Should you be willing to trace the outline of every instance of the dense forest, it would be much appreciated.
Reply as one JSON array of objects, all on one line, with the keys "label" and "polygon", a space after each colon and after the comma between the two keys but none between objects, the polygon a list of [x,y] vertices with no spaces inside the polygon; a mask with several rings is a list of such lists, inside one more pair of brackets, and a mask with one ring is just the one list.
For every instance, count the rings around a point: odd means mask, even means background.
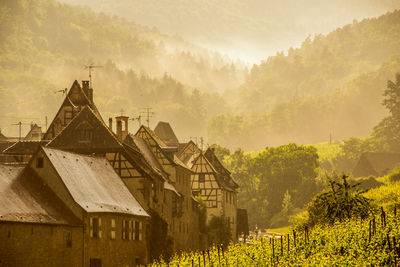
[{"label": "dense forest", "polygon": [[[366,136],[374,125],[387,114],[380,102],[385,80],[392,79],[400,64],[399,49],[400,11],[395,11],[374,19],[366,19],[340,28],[327,35],[308,37],[299,48],[281,52],[252,67],[247,74],[246,66],[242,63],[192,44],[177,36],[171,36],[161,33],[157,29],[139,25],[129,20],[94,12],[86,7],[76,7],[49,0],[33,1],[19,0],[15,1],[2,1],[0,11],[1,28],[0,45],[1,52],[0,61],[1,128],[7,135],[17,135],[17,128],[11,125],[20,120],[26,123],[34,121],[44,125],[44,117],[52,118],[57,105],[36,105],[60,102],[62,97],[54,92],[70,86],[73,80],[88,79],[88,72],[83,66],[93,63],[104,67],[95,70],[93,76],[96,102],[105,118],[119,114],[123,108],[125,115],[138,117],[141,107],[151,107],[155,113],[151,125],[160,120],[169,121],[183,142],[192,136],[205,136],[209,143],[217,143],[230,148],[255,149],[292,142],[303,144],[315,143],[328,140],[330,135],[336,140],[354,136]],[[11,110],[4,103],[16,103]],[[136,124],[132,124],[131,132],[136,129]]]},{"label": "dense forest", "polygon": [[[242,82],[245,72],[244,66],[218,54],[192,45],[177,37],[171,37],[160,33],[155,29],[150,29],[116,17],[112,18],[101,13],[95,13],[87,8],[78,8],[48,0],[36,1],[1,1],[0,10],[0,95],[1,127],[7,135],[17,135],[16,127],[10,125],[22,118],[26,124],[32,120],[44,126],[44,119],[46,115],[51,119],[58,105],[50,104],[62,101],[62,96],[54,93],[71,85],[74,80],[88,79],[88,70],[83,67],[91,63],[104,67],[95,70],[93,82],[96,101],[104,117],[113,116],[120,113],[122,107],[128,116],[138,116],[138,109],[142,107],[152,107],[158,119],[171,120],[183,137],[203,134],[206,116],[221,113],[225,102],[214,92],[227,87],[236,87]],[[193,127],[184,127],[193,121],[198,126],[191,132],[185,131]],[[12,109],[6,103],[14,103]]]}]

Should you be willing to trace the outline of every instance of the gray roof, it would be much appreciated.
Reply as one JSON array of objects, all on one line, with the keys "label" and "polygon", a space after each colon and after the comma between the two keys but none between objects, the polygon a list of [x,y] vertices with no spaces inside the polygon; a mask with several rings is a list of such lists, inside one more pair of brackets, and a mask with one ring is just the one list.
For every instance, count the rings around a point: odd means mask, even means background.
[{"label": "gray roof", "polygon": [[119,176],[115,172],[113,168],[105,158],[99,157],[87,156],[45,147],[42,147],[44,151],[73,198],[86,212],[106,212],[121,213],[140,216],[149,216],[134,197],[129,191]]},{"label": "gray roof", "polygon": [[32,155],[37,151],[40,146],[44,146],[49,142],[45,140],[37,141],[33,141],[31,140],[27,141],[23,140],[25,141],[20,141],[13,144],[3,151],[4,154],[9,154],[20,155],[24,154],[25,155]]},{"label": "gray roof", "polygon": [[160,121],[155,128],[154,131],[164,142],[170,146],[179,146],[179,142],[172,128],[168,122],[164,122]]},{"label": "gray roof", "polygon": [[18,167],[6,165],[0,165],[0,221],[32,223],[79,225],[80,221],[76,218],[53,192],[45,185],[41,181],[28,167]]}]

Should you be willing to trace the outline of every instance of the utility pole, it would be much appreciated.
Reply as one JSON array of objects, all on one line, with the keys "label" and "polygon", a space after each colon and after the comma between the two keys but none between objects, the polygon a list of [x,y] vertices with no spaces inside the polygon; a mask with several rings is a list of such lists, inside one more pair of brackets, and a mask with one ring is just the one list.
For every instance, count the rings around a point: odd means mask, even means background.
[{"label": "utility pole", "polygon": [[45,121],[46,133],[48,129],[48,119],[46,115],[45,117]]},{"label": "utility pole", "polygon": [[140,112],[141,115],[145,115],[146,117],[147,126],[149,129],[150,118],[153,117],[153,116],[155,113],[151,111],[153,109],[149,107],[147,107],[142,109],[144,110]]},{"label": "utility pole", "polygon": [[91,64],[87,65],[85,65],[85,69],[88,69],[89,71],[89,88],[93,88],[92,85],[92,69],[97,68],[101,68],[104,66],[98,66]]},{"label": "utility pole", "polygon": [[21,133],[22,123],[20,120],[18,123],[14,124],[11,125],[17,125],[19,128],[19,136],[18,140],[21,141]]}]

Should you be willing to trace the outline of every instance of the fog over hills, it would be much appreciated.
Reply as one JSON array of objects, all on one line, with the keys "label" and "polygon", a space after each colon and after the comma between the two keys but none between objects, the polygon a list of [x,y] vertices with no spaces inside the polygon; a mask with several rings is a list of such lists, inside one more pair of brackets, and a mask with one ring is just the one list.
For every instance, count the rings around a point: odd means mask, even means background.
[{"label": "fog over hills", "polygon": [[298,47],[308,35],[321,33],[325,34],[348,23],[368,17],[374,17],[400,7],[400,0],[338,0],[334,1],[324,0],[284,0],[280,1],[264,0],[201,0],[197,1],[177,0],[117,0],[59,0],[62,2],[89,6],[95,10],[114,15],[121,16],[137,23],[152,27],[157,27],[161,32],[173,35],[177,34],[189,41],[227,54],[233,58],[239,58],[250,63],[257,63],[279,51],[286,50],[290,47]]}]

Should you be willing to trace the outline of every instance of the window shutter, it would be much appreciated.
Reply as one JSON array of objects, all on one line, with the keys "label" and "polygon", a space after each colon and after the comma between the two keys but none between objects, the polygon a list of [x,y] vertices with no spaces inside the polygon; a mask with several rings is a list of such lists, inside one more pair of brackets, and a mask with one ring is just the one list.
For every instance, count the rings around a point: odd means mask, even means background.
[{"label": "window shutter", "polygon": [[90,221],[89,226],[90,224],[90,238],[93,238],[93,219],[91,216],[89,220]]},{"label": "window shutter", "polygon": [[125,220],[122,220],[122,238],[124,241],[125,237]]},{"label": "window shutter", "polygon": [[102,238],[102,232],[101,228],[102,222],[101,218],[98,219],[99,225],[99,238]]},{"label": "window shutter", "polygon": [[132,222],[133,221],[129,220],[129,240],[132,240]]},{"label": "window shutter", "polygon": [[133,236],[133,240],[136,240],[136,232],[135,221],[131,222],[133,223],[133,229],[132,227]]},{"label": "window shutter", "polygon": [[139,222],[139,239],[141,242],[142,238],[142,222]]}]

